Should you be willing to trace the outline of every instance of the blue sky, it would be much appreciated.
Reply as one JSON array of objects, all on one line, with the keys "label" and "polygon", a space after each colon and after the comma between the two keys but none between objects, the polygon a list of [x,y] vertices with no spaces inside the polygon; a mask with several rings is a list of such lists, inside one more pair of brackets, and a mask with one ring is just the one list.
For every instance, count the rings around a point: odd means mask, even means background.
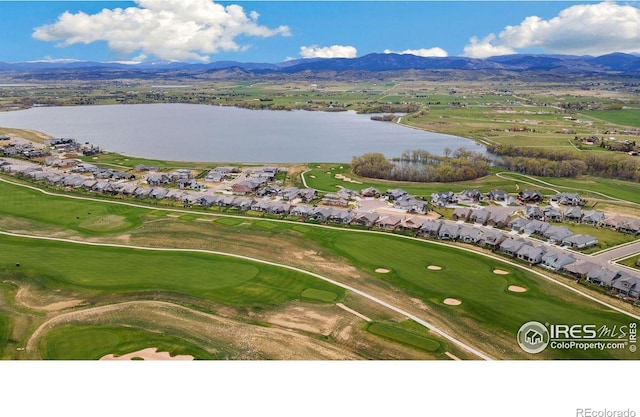
[{"label": "blue sky", "polygon": [[0,61],[10,62],[69,59],[100,61],[146,61],[160,59],[200,62],[231,60],[247,62],[278,62],[306,57],[354,57],[376,52],[410,53],[426,56],[458,56],[481,57],[514,53],[550,53],[598,55],[616,51],[640,53],[640,6],[639,2],[483,1],[289,1],[215,2],[206,0],[66,1],[0,1]]}]

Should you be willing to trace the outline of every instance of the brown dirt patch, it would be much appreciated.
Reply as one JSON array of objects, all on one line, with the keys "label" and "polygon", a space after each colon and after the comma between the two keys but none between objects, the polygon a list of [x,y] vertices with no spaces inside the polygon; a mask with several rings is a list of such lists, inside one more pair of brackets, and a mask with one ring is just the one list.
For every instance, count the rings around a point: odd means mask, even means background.
[{"label": "brown dirt patch", "polygon": [[435,265],[429,265],[427,268],[427,269],[436,271],[438,270],[442,270],[442,267]]},{"label": "brown dirt patch", "polygon": [[357,184],[362,184],[362,182],[354,180],[352,178],[345,176],[341,174],[337,174],[336,173],[335,178],[343,181],[352,183]]},{"label": "brown dirt patch", "polygon": [[499,275],[507,275],[510,273],[507,271],[499,269],[495,269],[494,271],[493,269],[493,273]]},{"label": "brown dirt patch", "polygon": [[451,298],[446,298],[443,302],[444,304],[452,306],[456,306],[462,304],[462,301],[457,299]]},{"label": "brown dirt patch", "polygon": [[509,291],[518,293],[522,293],[527,291],[527,289],[519,286],[514,285],[510,285],[508,288]]},{"label": "brown dirt patch", "polygon": [[390,272],[390,270],[383,268],[378,268],[374,271],[377,273],[381,273],[385,274]]},{"label": "brown dirt patch", "polygon": [[158,348],[148,348],[135,352],[134,352],[120,356],[116,356],[113,354],[103,356],[100,360],[131,360],[135,358],[140,358],[144,360],[194,360],[194,357],[190,355],[177,355],[172,357],[169,352],[158,352]]}]

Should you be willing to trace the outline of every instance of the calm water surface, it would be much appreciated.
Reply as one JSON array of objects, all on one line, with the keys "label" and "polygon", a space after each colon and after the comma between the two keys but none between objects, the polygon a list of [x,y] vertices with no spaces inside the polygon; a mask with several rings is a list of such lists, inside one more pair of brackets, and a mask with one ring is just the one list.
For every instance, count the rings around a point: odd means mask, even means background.
[{"label": "calm water surface", "polygon": [[84,106],[80,107],[43,107],[20,111],[0,113],[0,126],[38,130],[55,137],[70,137],[82,142],[89,142],[106,150],[123,153],[132,156],[180,161],[215,162],[350,162],[352,157],[369,152],[382,152],[387,158],[399,157],[404,150],[423,149],[442,156],[444,148],[456,149],[462,147],[484,153],[484,148],[468,139],[447,135],[420,131],[389,123],[370,120],[370,115],[358,115],[353,112],[255,111],[229,107],[181,104],[142,104],[135,105]]}]

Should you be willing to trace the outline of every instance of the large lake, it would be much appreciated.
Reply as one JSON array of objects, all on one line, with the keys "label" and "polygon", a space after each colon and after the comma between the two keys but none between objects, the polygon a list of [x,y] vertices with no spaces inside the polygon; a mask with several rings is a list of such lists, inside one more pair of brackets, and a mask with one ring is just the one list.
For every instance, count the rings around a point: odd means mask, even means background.
[{"label": "large lake", "polygon": [[266,111],[256,111],[230,107],[181,104],[143,104],[136,105],[81,106],[71,107],[43,107],[20,111],[0,113],[0,126],[38,130],[55,137],[70,137],[82,142],[89,142],[106,150],[134,156],[167,160],[205,162],[350,162],[352,157],[369,152],[382,152],[387,158],[399,157],[404,150],[423,149],[442,156],[445,148],[456,149],[462,147],[484,153],[484,148],[469,139],[411,129],[387,122],[371,121],[369,115],[360,115],[350,112]]}]

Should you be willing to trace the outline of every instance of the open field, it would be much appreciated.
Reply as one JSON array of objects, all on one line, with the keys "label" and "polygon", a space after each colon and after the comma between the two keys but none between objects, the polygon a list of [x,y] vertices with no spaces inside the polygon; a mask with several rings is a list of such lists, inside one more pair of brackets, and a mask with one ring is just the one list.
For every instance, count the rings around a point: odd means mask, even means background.
[{"label": "open field", "polygon": [[[131,244],[152,246],[218,250],[252,255],[322,273],[425,316],[439,326],[497,357],[527,357],[516,345],[514,335],[520,325],[529,320],[556,322],[573,321],[622,326],[628,318],[502,261],[423,241],[405,239],[397,236],[319,227],[292,222],[271,222],[261,219],[222,218],[231,221],[193,222],[174,217],[159,217],[160,209],[149,210],[149,220],[142,214],[146,209],[122,206],[120,215],[128,219],[134,212],[143,222],[126,230]],[[2,280],[30,290],[5,306],[11,313],[7,327],[15,328],[19,304],[36,311],[56,305],[61,314],[80,313],[84,310],[130,300],[169,300],[203,312],[226,311],[229,319],[250,323],[282,323],[282,317],[288,317],[286,323],[299,329],[310,329],[292,322],[298,316],[285,313],[306,304],[306,311],[331,309],[358,320],[332,304],[355,297],[342,288],[291,270],[211,254],[169,251],[160,256],[155,252],[136,249],[106,247],[2,237],[0,241],[4,260],[0,272]],[[415,337],[389,328],[398,317],[366,303],[355,309],[376,322],[387,323],[375,332],[329,324],[318,333],[335,335],[321,340],[357,355],[354,342],[340,342],[340,335],[349,328],[370,346],[381,343],[385,348],[380,354],[396,357],[405,349],[426,357],[453,350],[450,343],[439,339],[440,348],[429,342],[415,342],[423,337],[432,340],[434,335]],[[568,351],[542,353],[538,358],[629,358],[629,352],[592,352]],[[88,202],[40,195],[41,204],[54,214],[59,206],[74,212]],[[29,228],[53,230],[67,228],[56,217],[31,214]],[[76,228],[77,232],[96,241],[118,241],[119,233],[97,234]],[[46,338],[42,349],[54,356],[59,340]],[[20,347],[22,339],[13,337],[5,345],[3,357],[13,357],[6,349]],[[115,317],[102,322],[120,330],[123,322]],[[460,306],[446,306],[442,300],[452,297],[463,301]],[[14,193],[15,203],[32,198],[29,193]],[[109,203],[90,202],[95,210],[107,210]],[[507,290],[513,284],[528,290],[523,294]],[[151,331],[148,324],[138,323],[134,327],[143,332]],[[20,214],[9,204],[8,209],[12,218]],[[495,275],[494,269],[508,271],[508,275]],[[364,356],[371,358],[375,349],[369,348]],[[380,274],[374,271],[384,267],[390,273]],[[429,270],[429,265],[439,265],[441,270]],[[16,186],[4,185],[6,193]],[[2,288],[4,298],[13,296]],[[194,344],[206,351],[202,341]],[[42,319],[36,313],[34,324]],[[241,354],[238,347],[231,356]],[[88,325],[79,319],[77,326]]]}]

